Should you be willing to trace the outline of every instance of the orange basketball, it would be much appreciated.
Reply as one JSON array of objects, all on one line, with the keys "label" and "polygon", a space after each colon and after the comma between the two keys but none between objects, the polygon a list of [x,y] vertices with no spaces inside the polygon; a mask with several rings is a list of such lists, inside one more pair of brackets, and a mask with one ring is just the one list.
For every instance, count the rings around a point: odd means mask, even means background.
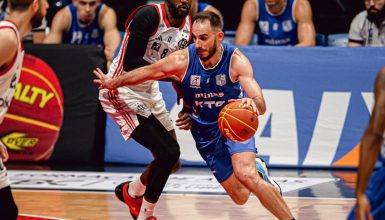
[{"label": "orange basketball", "polygon": [[220,130],[224,137],[232,141],[237,142],[242,142],[247,140],[253,137],[258,127],[258,119],[257,115],[253,112],[251,108],[246,108],[241,105],[241,101],[236,101],[228,104],[222,109],[219,115],[218,120],[218,125]]}]

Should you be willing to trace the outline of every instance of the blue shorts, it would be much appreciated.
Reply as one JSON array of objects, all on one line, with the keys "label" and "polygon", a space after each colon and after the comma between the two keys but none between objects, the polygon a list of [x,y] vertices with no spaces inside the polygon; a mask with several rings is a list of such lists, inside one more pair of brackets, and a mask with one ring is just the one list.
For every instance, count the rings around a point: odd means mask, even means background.
[{"label": "blue shorts", "polygon": [[[218,182],[220,183],[224,181],[230,177],[233,172],[232,162],[231,159],[231,155],[242,152],[256,152],[255,143],[255,139],[254,137],[242,143],[238,142],[233,142],[224,138],[221,138],[215,142],[214,142],[209,146],[205,145],[205,150],[198,150],[202,157],[205,161],[208,167],[210,168]],[[207,150],[207,146],[212,150],[209,151]]]},{"label": "blue shorts", "polygon": [[[367,197],[370,203],[371,209],[371,213],[374,219],[375,220],[385,219],[385,167],[382,167],[378,169],[372,174],[366,193]],[[353,220],[355,219],[356,211],[356,206],[354,206],[349,216],[348,215],[348,220]]]}]

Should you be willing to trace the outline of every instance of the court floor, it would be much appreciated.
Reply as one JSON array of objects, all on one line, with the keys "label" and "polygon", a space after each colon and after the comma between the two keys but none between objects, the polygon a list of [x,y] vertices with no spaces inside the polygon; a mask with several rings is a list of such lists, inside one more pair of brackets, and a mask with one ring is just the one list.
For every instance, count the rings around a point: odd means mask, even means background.
[{"label": "court floor", "polygon": [[[135,178],[144,168],[133,166],[106,166],[102,167],[80,166],[56,166],[7,164],[12,184],[14,195],[23,219],[31,219],[24,216],[34,216],[38,219],[106,219],[132,219],[126,206],[115,198],[113,191],[114,186],[123,181]],[[260,219],[275,219],[267,210],[263,208],[258,199],[252,196],[244,206],[237,206],[231,201],[217,183],[207,168],[197,167],[183,167],[179,172],[171,176],[158,204],[155,211],[157,217],[161,220],[195,220],[216,219],[220,220],[235,219],[243,220]],[[354,170],[311,170],[283,169],[270,169],[270,174],[282,187],[284,197],[296,219],[345,219],[354,203],[354,188],[356,175]]]}]

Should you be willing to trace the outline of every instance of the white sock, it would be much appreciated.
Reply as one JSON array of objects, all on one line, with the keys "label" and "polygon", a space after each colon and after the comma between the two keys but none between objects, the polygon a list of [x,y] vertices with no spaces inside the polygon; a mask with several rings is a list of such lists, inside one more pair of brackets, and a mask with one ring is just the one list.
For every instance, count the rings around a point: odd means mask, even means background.
[{"label": "white sock", "polygon": [[146,189],[146,186],[141,182],[140,178],[139,178],[134,181],[130,183],[129,187],[128,192],[129,195],[134,198],[139,197],[143,195]]},{"label": "white sock", "polygon": [[154,210],[156,203],[151,203],[143,199],[143,201],[139,215],[137,220],[146,220],[148,217],[153,216],[154,212]]}]

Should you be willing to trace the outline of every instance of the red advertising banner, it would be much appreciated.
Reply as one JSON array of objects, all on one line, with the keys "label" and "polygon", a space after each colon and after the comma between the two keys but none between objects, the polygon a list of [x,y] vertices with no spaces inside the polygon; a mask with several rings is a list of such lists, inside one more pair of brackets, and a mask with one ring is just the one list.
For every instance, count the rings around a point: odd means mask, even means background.
[{"label": "red advertising banner", "polygon": [[22,161],[26,160],[31,161],[48,160],[52,153],[62,125],[64,111],[62,90],[58,79],[52,68],[44,61],[32,55],[26,54],[24,58],[23,66],[21,76],[16,88],[13,99],[0,129],[0,137],[2,141],[8,149],[10,156],[10,161]]}]

